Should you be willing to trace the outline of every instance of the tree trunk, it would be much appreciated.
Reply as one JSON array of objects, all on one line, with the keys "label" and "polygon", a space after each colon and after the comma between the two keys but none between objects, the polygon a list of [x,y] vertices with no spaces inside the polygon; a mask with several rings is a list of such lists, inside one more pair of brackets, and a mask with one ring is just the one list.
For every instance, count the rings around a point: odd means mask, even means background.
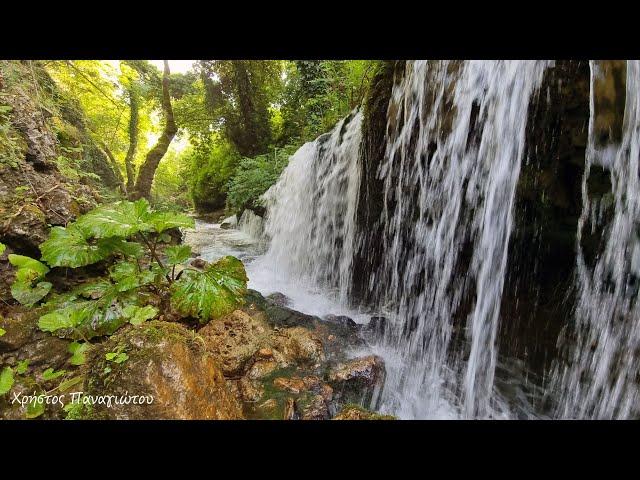
[{"label": "tree trunk", "polygon": [[132,200],[143,198],[149,199],[155,172],[161,160],[167,151],[171,142],[177,131],[177,127],[175,123],[171,103],[169,89],[169,77],[170,73],[168,61],[164,60],[164,72],[162,82],[162,106],[165,118],[165,125],[162,133],[155,146],[147,154],[144,162],[140,168],[134,190],[130,196]]},{"label": "tree trunk", "polygon": [[109,160],[112,168],[117,178],[120,190],[126,197],[127,193],[127,189],[125,185],[123,176],[118,165],[118,163],[113,154],[105,143],[102,143],[102,149],[105,154]]},{"label": "tree trunk", "polygon": [[134,85],[131,85],[128,91],[130,103],[130,114],[128,131],[129,135],[129,147],[125,159],[125,163],[127,178],[127,187],[128,191],[133,191],[135,182],[135,174],[133,166],[133,160],[137,149],[138,131],[139,103],[138,94]]}]

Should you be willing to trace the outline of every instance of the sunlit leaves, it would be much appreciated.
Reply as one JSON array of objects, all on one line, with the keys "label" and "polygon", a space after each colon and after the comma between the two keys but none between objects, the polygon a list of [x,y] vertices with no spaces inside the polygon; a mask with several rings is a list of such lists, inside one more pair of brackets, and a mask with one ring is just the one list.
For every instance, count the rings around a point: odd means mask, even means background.
[{"label": "sunlit leaves", "polygon": [[39,318],[38,325],[40,329],[46,332],[55,332],[63,329],[74,328],[90,318],[95,308],[94,304],[88,300],[84,302],[78,302],[44,315]]},{"label": "sunlit leaves", "polygon": [[183,214],[170,212],[154,212],[148,217],[148,221],[153,227],[155,232],[160,233],[173,228],[194,228],[195,222],[193,218]]},{"label": "sunlit leaves", "polygon": [[62,370],[56,371],[55,372],[53,368],[49,368],[42,372],[42,379],[46,381],[48,381],[53,380],[66,374],[66,370]]},{"label": "sunlit leaves", "polygon": [[175,265],[183,263],[187,261],[191,256],[191,247],[188,245],[177,245],[169,247],[164,251],[167,257],[167,265]]},{"label": "sunlit leaves", "polygon": [[180,279],[172,285],[171,300],[173,308],[183,315],[198,318],[203,323],[229,313],[242,303],[242,299],[246,291],[247,276],[242,262],[235,257],[227,256],[208,266],[204,271],[186,270]]},{"label": "sunlit leaves", "polygon": [[5,367],[0,374],[0,395],[3,395],[10,391],[14,383],[14,377],[13,370],[9,367]]},{"label": "sunlit leaves", "polygon": [[144,198],[135,202],[123,201],[117,202],[110,205],[101,206],[82,216],[76,222],[77,226],[91,237],[98,238],[118,237],[127,238],[140,232],[149,232],[153,230],[153,226],[148,221],[150,214],[150,209],[149,204]]},{"label": "sunlit leaves", "polygon": [[72,354],[69,360],[69,363],[76,366],[84,364],[86,361],[86,352],[89,348],[89,344],[87,343],[72,342],[68,348],[68,352]]},{"label": "sunlit leaves", "polygon": [[154,318],[158,313],[158,309],[152,306],[141,307],[134,305],[130,305],[124,308],[123,313],[124,317],[133,325],[139,325],[150,319]]},{"label": "sunlit leaves", "polygon": [[92,264],[105,259],[118,252],[127,257],[142,258],[145,249],[138,243],[125,240],[139,234],[161,233],[170,228],[194,226],[194,219],[182,214],[152,211],[147,200],[142,199],[135,202],[123,201],[99,207],[82,216],[75,222],[66,227],[55,227],[51,230],[50,237],[40,246],[43,260],[52,266],[75,268]]},{"label": "sunlit leaves", "polygon": [[51,266],[62,267],[70,267],[75,268],[92,264],[97,262],[103,260],[113,253],[113,242],[97,243],[89,242],[90,237],[82,230],[73,224],[66,227],[53,227],[47,240],[40,245],[43,260]]},{"label": "sunlit leaves", "polygon": [[117,353],[119,352],[110,352],[105,354],[105,356],[106,360],[111,361],[117,364],[120,364],[124,362],[129,358],[127,354],[123,352]]}]

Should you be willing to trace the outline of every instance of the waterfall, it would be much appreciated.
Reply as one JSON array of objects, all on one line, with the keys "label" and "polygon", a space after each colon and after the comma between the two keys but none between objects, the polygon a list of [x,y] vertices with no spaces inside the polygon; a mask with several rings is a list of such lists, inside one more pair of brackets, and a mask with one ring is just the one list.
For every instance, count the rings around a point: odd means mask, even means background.
[{"label": "waterfall", "polygon": [[302,146],[291,158],[280,179],[264,196],[267,206],[265,233],[271,241],[270,246],[262,261],[280,276],[312,289],[322,288],[331,291],[337,300],[346,303],[351,279],[355,229],[355,215],[360,178],[359,153],[362,113],[355,112],[338,123],[332,131]]},{"label": "waterfall", "polygon": [[238,222],[238,229],[244,233],[252,239],[259,242],[262,238],[263,234],[263,218],[257,215],[251,210],[244,210]]},{"label": "waterfall", "polygon": [[[381,342],[386,351],[402,353],[387,379],[383,395],[383,406],[404,416],[422,418],[436,416],[450,405],[455,405],[461,416],[473,418],[492,416],[493,381],[496,362],[496,336],[512,218],[512,208],[524,147],[528,105],[550,61],[512,61],[426,62],[407,62],[404,78],[394,86],[389,108],[387,149],[379,174],[384,180],[384,209],[382,217],[386,257],[380,273],[375,280],[384,303],[391,311],[392,327]],[[466,323],[466,349],[450,349],[455,329],[455,319],[459,315]]]},{"label": "waterfall", "polygon": [[[637,300],[640,275],[640,61],[627,61],[626,96],[622,138],[619,145],[597,147],[594,129],[594,86],[599,74],[597,62],[591,62],[591,111],[585,171],[582,186],[583,209],[579,224],[577,244],[578,300],[575,314],[574,339],[563,339],[570,351],[567,361],[554,372],[553,390],[558,400],[557,416],[569,418],[594,418],[603,419],[640,417],[640,358],[640,304]],[[604,202],[608,202],[613,213],[609,223],[604,230],[604,246],[593,267],[587,264],[581,240],[588,228],[601,228]],[[612,196],[598,201],[590,200],[587,186],[591,170],[595,166],[603,167],[610,172]]]}]

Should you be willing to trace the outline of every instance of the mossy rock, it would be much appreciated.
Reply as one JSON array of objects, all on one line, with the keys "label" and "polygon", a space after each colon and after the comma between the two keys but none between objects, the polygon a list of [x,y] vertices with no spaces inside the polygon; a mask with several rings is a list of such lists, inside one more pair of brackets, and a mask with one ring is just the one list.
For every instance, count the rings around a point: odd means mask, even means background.
[{"label": "mossy rock", "polygon": [[[219,363],[205,348],[201,336],[179,324],[157,321],[153,321],[136,327],[130,326],[123,329],[102,344],[91,354],[84,392],[93,400],[111,396],[112,401],[110,406],[105,403],[94,403],[89,418],[96,419],[238,419],[243,418],[240,404],[228,386]],[[122,403],[123,398],[136,396],[140,396],[127,404]]]}]

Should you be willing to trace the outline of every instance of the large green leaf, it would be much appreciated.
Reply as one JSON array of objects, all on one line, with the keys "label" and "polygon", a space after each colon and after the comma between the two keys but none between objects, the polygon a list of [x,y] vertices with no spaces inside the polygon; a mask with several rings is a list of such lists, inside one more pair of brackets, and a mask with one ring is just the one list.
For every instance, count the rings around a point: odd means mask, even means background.
[{"label": "large green leaf", "polygon": [[143,198],[134,202],[122,201],[112,204],[99,207],[82,216],[76,221],[76,225],[92,237],[99,238],[118,237],[127,238],[140,232],[150,232],[154,228],[148,221],[150,214],[149,202]]},{"label": "large green leaf", "polygon": [[115,245],[112,241],[104,242],[97,242],[93,244],[88,241],[89,237],[86,232],[72,224],[67,227],[53,227],[47,240],[40,245],[40,250],[42,254],[42,259],[51,266],[75,268],[92,264],[105,259],[114,252]]},{"label": "large green leaf", "polygon": [[50,270],[47,266],[37,260],[30,257],[19,255],[14,254],[10,254],[8,257],[10,263],[16,267],[18,267],[18,271],[23,270],[30,270],[34,271],[38,273],[40,277],[44,276]]},{"label": "large green leaf", "polygon": [[73,328],[88,320],[92,316],[95,306],[93,302],[87,301],[83,302],[78,302],[44,315],[39,318],[38,325],[41,330],[48,332],[55,332],[62,329]]},{"label": "large green leaf", "polygon": [[204,271],[186,270],[180,279],[172,285],[171,294],[171,303],[176,310],[183,315],[197,318],[204,323],[233,311],[239,305],[243,302],[243,298],[246,293],[247,276],[242,262],[235,257],[227,256],[208,266]]},{"label": "large green leaf", "polygon": [[73,342],[69,345],[68,350],[72,355],[70,359],[69,358],[69,363],[76,366],[84,364],[86,362],[86,358],[85,354],[89,347],[89,343],[83,343]]},{"label": "large green leaf", "polygon": [[141,307],[134,305],[130,305],[124,308],[123,313],[130,323],[134,325],[139,325],[146,321],[151,319],[155,317],[158,313],[158,309],[152,306]]},{"label": "large green leaf", "polygon": [[5,367],[0,374],[0,395],[3,395],[10,391],[14,383],[14,379],[13,370],[9,367]]},{"label": "large green leaf", "polygon": [[23,305],[28,306],[32,306],[46,296],[52,288],[52,284],[48,282],[40,282],[32,287],[30,282],[16,281],[11,285],[11,293],[14,299]]},{"label": "large green leaf", "polygon": [[191,256],[191,247],[188,245],[174,245],[176,246],[167,247],[165,251],[166,256],[168,265],[175,265],[183,263],[188,260]]},{"label": "large green leaf", "polygon": [[26,306],[31,306],[46,296],[52,288],[52,284],[48,282],[38,282],[35,286],[34,283],[41,279],[50,270],[47,266],[35,259],[23,255],[10,254],[8,258],[11,264],[17,267],[16,278],[11,287],[11,293],[14,299]]},{"label": "large green leaf", "polygon": [[172,228],[194,228],[195,222],[193,218],[183,214],[170,212],[153,212],[147,217],[147,222],[152,225],[155,232],[160,233]]}]

